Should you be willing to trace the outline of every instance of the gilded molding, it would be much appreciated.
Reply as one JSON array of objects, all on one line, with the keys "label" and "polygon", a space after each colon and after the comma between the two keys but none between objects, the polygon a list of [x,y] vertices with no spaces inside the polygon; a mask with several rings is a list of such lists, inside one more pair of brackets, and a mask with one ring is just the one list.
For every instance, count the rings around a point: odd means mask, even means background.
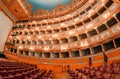
[{"label": "gilded molding", "polygon": [[31,13],[31,18],[47,18],[56,17],[67,14],[68,13],[76,9],[76,7],[80,6],[88,0],[71,0],[70,4],[62,5],[63,4],[58,4],[58,6],[52,10],[48,11],[49,10],[44,10],[40,8],[35,12],[32,12],[32,5],[31,4],[26,1],[28,0],[21,0],[21,2],[27,11]]}]

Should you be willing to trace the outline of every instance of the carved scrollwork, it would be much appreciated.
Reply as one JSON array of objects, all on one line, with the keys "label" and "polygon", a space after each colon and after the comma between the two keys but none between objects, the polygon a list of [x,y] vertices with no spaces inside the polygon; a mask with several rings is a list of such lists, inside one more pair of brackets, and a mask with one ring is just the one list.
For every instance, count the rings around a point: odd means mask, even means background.
[{"label": "carved scrollwork", "polygon": [[14,0],[2,0],[5,5],[10,6],[14,3]]},{"label": "carved scrollwork", "polygon": [[[37,12],[32,12],[31,9],[32,11],[32,8],[30,4],[29,4],[27,0],[21,0],[21,1],[26,9],[28,9],[29,13],[30,12],[31,10],[32,15],[31,17],[35,17],[33,18],[38,17],[36,18],[41,17],[47,17],[45,16],[49,17],[53,16],[51,17],[55,16],[54,17],[61,15],[63,15],[70,11],[72,10],[70,9],[76,8],[74,7],[79,5],[77,4],[81,4],[79,3],[83,2],[83,0],[71,0],[70,4],[62,5],[63,4],[58,4],[57,7],[51,10],[50,11],[41,9],[41,8],[36,11]],[[84,0],[85,3],[87,1],[85,0]],[[30,7],[29,8],[29,6],[30,6]],[[29,11],[29,9],[30,9],[30,10]]]}]

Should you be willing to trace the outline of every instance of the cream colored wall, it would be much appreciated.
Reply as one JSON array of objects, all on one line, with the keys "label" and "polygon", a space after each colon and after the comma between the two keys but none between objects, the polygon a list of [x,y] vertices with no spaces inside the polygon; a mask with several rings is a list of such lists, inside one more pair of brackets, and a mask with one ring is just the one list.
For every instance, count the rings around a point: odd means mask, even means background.
[{"label": "cream colored wall", "polygon": [[0,12],[0,52],[3,52],[4,46],[5,43],[8,35],[13,24],[11,20],[1,11]]}]

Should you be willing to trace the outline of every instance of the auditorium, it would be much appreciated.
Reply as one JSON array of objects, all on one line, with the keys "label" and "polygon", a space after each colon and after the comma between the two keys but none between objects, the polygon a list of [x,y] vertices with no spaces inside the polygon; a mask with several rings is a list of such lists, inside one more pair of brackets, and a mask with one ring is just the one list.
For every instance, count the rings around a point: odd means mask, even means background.
[{"label": "auditorium", "polygon": [[120,0],[0,0],[0,79],[120,79]]}]

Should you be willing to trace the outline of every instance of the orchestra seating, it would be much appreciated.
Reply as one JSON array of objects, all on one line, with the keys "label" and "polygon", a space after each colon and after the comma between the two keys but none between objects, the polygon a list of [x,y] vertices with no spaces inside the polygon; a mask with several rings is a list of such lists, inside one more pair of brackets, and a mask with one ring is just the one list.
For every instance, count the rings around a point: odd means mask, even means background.
[{"label": "orchestra seating", "polygon": [[44,69],[41,70],[36,67],[36,65],[27,64],[23,63],[16,62],[6,61],[0,61],[0,76],[1,78],[0,79],[2,78],[3,79],[52,79],[53,75],[53,71],[52,70],[46,71],[48,70]]},{"label": "orchestra seating", "polygon": [[70,69],[67,71],[70,77],[70,79],[120,79],[120,61],[114,61],[116,62],[112,62],[111,64],[102,65],[97,67],[91,67],[93,66],[89,67],[81,68],[73,69],[75,70]]},{"label": "orchestra seating", "polygon": [[[9,61],[2,61],[4,60],[0,61],[0,79],[55,79],[54,76],[54,70],[48,70],[48,71],[45,69],[38,69],[36,65],[29,64],[17,62]],[[110,64],[106,64],[96,67],[92,67],[94,66],[79,68],[73,69],[71,68],[67,70],[67,72],[69,75],[70,76],[69,79],[119,79],[120,77],[120,61],[115,61]]]},{"label": "orchestra seating", "polygon": [[[72,2],[69,4],[64,6],[60,4],[57,7],[50,11],[40,9],[36,12],[29,12],[32,10],[32,6],[25,0],[1,0],[0,6],[0,10],[5,10],[5,12],[10,13],[5,9],[1,9],[5,5],[9,7],[8,10],[14,10],[8,15],[17,14],[23,15],[24,12],[28,14],[28,17],[19,19],[16,17],[11,28],[5,43],[3,51],[7,61],[0,61],[0,77],[3,79],[120,79],[120,60],[120,45],[120,0],[69,0]],[[19,3],[22,5],[22,9],[27,11],[22,12],[22,10],[18,8],[15,3]],[[107,64],[104,64],[104,59],[108,60]],[[13,6],[6,3],[10,3],[8,2],[15,4],[15,6]],[[90,61],[93,66],[88,66]],[[62,75],[65,78],[61,78]],[[14,62],[9,60],[14,60]]]}]

